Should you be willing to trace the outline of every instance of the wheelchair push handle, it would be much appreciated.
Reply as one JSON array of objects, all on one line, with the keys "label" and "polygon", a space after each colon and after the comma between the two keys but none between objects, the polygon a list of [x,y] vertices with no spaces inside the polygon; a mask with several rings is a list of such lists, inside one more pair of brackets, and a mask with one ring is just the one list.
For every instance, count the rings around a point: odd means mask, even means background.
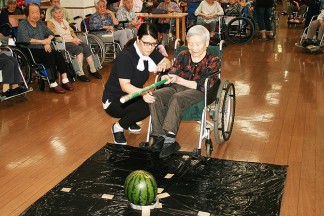
[{"label": "wheelchair push handle", "polygon": [[168,81],[168,79],[163,79],[165,80],[162,80],[158,82],[146,87],[141,90],[134,93],[129,94],[124,96],[120,98],[120,102],[122,103],[126,103],[126,102],[143,94],[144,93],[145,93],[154,88],[156,88],[162,85]]}]

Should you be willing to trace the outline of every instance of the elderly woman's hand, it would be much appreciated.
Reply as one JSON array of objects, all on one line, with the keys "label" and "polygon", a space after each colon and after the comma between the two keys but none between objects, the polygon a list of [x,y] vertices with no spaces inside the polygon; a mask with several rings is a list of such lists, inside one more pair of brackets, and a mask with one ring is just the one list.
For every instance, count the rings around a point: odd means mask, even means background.
[{"label": "elderly woman's hand", "polygon": [[154,72],[165,72],[165,71],[168,67],[168,65],[164,62],[162,62],[158,64],[156,68],[156,71]]},{"label": "elderly woman's hand", "polygon": [[49,53],[52,51],[51,45],[49,44],[45,44],[44,47],[45,51]]},{"label": "elderly woman's hand", "polygon": [[72,44],[73,43],[77,45],[78,45],[82,42],[79,38],[75,38],[72,40]]},{"label": "elderly woman's hand", "polygon": [[152,92],[147,92],[143,94],[143,100],[147,103],[154,103],[155,101],[155,99],[153,95],[152,96]]}]

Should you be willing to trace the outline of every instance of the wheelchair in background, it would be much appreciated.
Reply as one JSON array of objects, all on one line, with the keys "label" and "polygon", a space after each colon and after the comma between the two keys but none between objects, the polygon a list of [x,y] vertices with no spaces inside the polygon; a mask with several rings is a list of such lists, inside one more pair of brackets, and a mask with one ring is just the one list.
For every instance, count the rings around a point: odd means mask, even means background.
[{"label": "wheelchair in background", "polygon": [[[214,149],[210,134],[213,126],[215,139],[218,144],[221,144],[230,139],[233,130],[236,104],[235,88],[233,83],[231,83],[227,80],[220,80],[221,68],[217,75],[220,81],[219,85],[215,85],[207,92],[208,81],[213,78],[211,77],[206,79],[204,85],[205,91],[205,95],[203,100],[193,105],[185,110],[182,115],[182,120],[187,121],[196,121],[200,123],[200,132],[199,136],[198,147],[192,152],[192,156],[197,157],[201,155],[201,149],[203,140],[205,140],[206,154],[210,158]],[[151,117],[150,115],[146,141],[139,144],[139,148],[145,148],[153,144],[154,139],[151,135],[152,125]],[[218,46],[209,46],[206,50],[219,57],[220,61],[222,57],[222,40]],[[175,50],[175,56],[182,51],[188,48],[184,46],[178,46],[176,41]],[[156,82],[161,78],[158,75],[155,80]],[[208,116],[210,120],[206,120]],[[215,74],[211,75],[215,77]]]},{"label": "wheelchair in background", "polygon": [[[25,88],[27,90],[21,93],[18,93],[12,96],[8,97],[1,95],[0,96],[0,100],[1,102],[18,96],[22,97],[26,97],[27,93],[28,93],[34,90],[33,89],[32,87],[28,87],[28,80],[25,79],[26,76],[24,75],[26,74],[25,70],[26,62],[24,62],[25,58],[21,56],[21,55],[20,51],[17,51],[18,49],[7,46],[1,46],[0,44],[0,47],[1,53],[5,53],[6,55],[15,57],[17,59],[19,67],[18,68],[21,76],[21,80],[19,85]],[[2,72],[0,69],[0,82],[2,82]],[[22,69],[23,67],[23,71]]]},{"label": "wheelchair in background", "polygon": [[[70,79],[74,79],[72,80],[75,81],[76,72],[80,72],[80,66],[75,55],[71,55],[69,51],[67,51],[66,47],[66,43],[64,39],[61,35],[55,35],[55,38],[59,38],[59,40],[56,39],[52,41],[52,44],[55,49],[56,50],[62,53],[66,63],[68,64],[69,68],[72,73],[71,74]],[[102,68],[102,67],[98,54],[95,54],[91,48],[90,48],[96,70],[98,70]],[[83,33],[78,32],[77,36],[83,43],[88,44],[87,35]],[[90,72],[90,68],[88,64],[87,69]]]}]

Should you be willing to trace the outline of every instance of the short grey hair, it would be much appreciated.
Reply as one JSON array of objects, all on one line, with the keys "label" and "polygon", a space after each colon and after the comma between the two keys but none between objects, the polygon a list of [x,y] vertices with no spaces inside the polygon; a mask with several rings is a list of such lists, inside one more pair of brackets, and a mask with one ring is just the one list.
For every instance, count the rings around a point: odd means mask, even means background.
[{"label": "short grey hair", "polygon": [[210,34],[209,32],[204,26],[200,25],[196,25],[192,27],[188,30],[186,37],[186,40],[189,40],[187,39],[193,36],[200,36],[204,41],[205,42],[209,42],[210,40]]},{"label": "short grey hair", "polygon": [[9,4],[17,4],[16,0],[7,0],[6,3],[7,7]]},{"label": "short grey hair", "polygon": [[94,5],[97,9],[98,5],[99,2],[104,2],[105,4],[106,5],[107,5],[107,1],[105,0],[94,0]]},{"label": "short grey hair", "polygon": [[50,12],[49,10],[51,17],[53,17],[54,13],[59,10],[62,10],[62,7],[58,5],[54,5],[50,8]]}]

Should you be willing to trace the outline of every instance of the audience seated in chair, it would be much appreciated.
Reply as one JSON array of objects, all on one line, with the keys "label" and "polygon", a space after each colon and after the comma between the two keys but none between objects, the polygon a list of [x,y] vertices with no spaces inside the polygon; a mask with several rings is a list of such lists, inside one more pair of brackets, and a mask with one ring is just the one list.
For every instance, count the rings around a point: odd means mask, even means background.
[{"label": "audience seated in chair", "polygon": [[[320,46],[321,40],[323,40],[324,28],[324,8],[318,16],[317,19],[311,22],[308,29],[307,33],[307,37],[303,44],[304,47],[306,47],[309,45],[313,45]],[[316,41],[313,41],[315,35],[318,30]]]},{"label": "audience seated in chair", "polygon": [[209,26],[210,30],[210,36],[213,37],[214,37],[216,28],[216,25],[218,21],[218,16],[223,15],[224,15],[224,12],[221,6],[217,1],[213,0],[203,0],[198,7],[195,12],[195,14],[197,17],[198,15],[197,22],[198,25]]},{"label": "audience seated in chair", "polygon": [[[158,37],[162,44],[164,45],[166,37],[166,35],[168,32],[170,28],[170,19],[167,19],[161,18],[157,20],[157,27],[159,35]],[[182,12],[178,5],[170,0],[164,0],[164,2],[161,2],[157,7],[157,9],[163,9],[167,11],[169,12],[167,13],[178,13]]]},{"label": "audience seated in chair", "polygon": [[52,19],[47,22],[47,25],[52,32],[56,35],[61,35],[56,39],[59,40],[64,39],[66,48],[71,54],[76,56],[78,62],[81,70],[76,72],[79,80],[85,82],[90,82],[89,78],[85,74],[83,70],[83,56],[85,56],[87,62],[90,68],[89,74],[94,77],[98,79],[102,78],[98,71],[96,70],[91,50],[89,46],[81,41],[76,35],[73,30],[69,25],[67,21],[62,17],[64,17],[62,8],[58,5],[54,5],[50,11]]},{"label": "audience seated in chair", "polygon": [[137,30],[139,27],[141,23],[138,19],[133,8],[133,0],[124,0],[123,2],[123,6],[120,6],[116,14],[117,18],[119,22],[126,22],[123,27],[125,27],[130,29],[134,32],[134,36],[138,35],[137,34]]},{"label": "audience seated in chair", "polygon": [[220,59],[216,56],[206,50],[209,44],[210,34],[206,28],[200,25],[197,25],[190,28],[186,36],[188,46],[188,50],[180,52],[175,61],[168,74],[162,76],[162,79],[168,79],[166,86],[153,92],[153,95],[149,95],[148,101],[152,120],[152,132],[151,134],[155,141],[151,146],[152,150],[156,151],[160,151],[160,159],[168,156],[180,149],[180,145],[175,141],[182,115],[183,110],[204,99],[204,85],[206,78],[212,76],[209,80],[209,84],[208,89],[212,88],[219,81],[218,74],[220,63]]},{"label": "audience seated in chair", "polygon": [[16,0],[8,0],[7,3],[7,8],[1,11],[0,16],[0,35],[8,37],[11,37],[13,29],[17,28],[18,24],[18,19],[12,18],[11,19],[10,15],[19,15],[23,14],[23,12],[21,8],[17,8],[17,5]]},{"label": "audience seated in chair", "polygon": [[[50,12],[53,6],[58,5],[56,6],[61,6],[60,1],[61,0],[50,0],[50,3],[52,6],[46,10],[46,14],[45,21],[48,21],[52,19],[52,16]],[[74,23],[74,19],[73,18],[70,14],[66,9],[62,7],[63,15],[64,17],[63,18],[68,21],[69,24]]]},{"label": "audience seated in chair", "polygon": [[114,26],[119,24],[119,22],[115,16],[114,12],[111,11],[106,9],[106,0],[95,0],[95,5],[96,11],[95,13],[91,15],[89,23],[90,30],[104,30],[101,34],[106,34],[108,30],[108,32],[112,32],[113,34],[114,40],[120,41],[119,42],[122,49],[124,49],[123,48],[129,39],[130,40],[133,36],[133,32],[129,29],[124,29],[118,30],[114,28]]},{"label": "audience seated in chair", "polygon": [[[65,89],[69,91],[75,90],[73,86],[69,81],[67,74],[68,70],[69,72],[68,66],[60,52],[51,49],[51,43],[54,36],[53,32],[49,30],[47,26],[40,20],[40,5],[33,3],[29,3],[26,8],[25,14],[27,18],[19,22],[17,34],[17,42],[22,42],[31,44],[28,47],[31,51],[35,60],[40,63],[44,64],[48,72],[51,90],[57,93],[65,93]],[[62,86],[64,89],[61,88],[55,81],[57,73],[56,74],[57,69],[60,73],[62,78]]]},{"label": "audience seated in chair", "polygon": [[[132,9],[135,13],[142,12],[143,6],[143,1],[141,0],[134,0],[132,1],[133,3]],[[122,8],[120,7],[125,6],[124,0],[120,0],[119,8]]]},{"label": "audience seated in chair", "polygon": [[225,11],[224,9],[224,14],[229,16],[230,15],[234,16],[235,15],[240,15],[242,10],[242,7],[240,3],[238,3],[238,0],[229,0],[229,2],[226,6]]},{"label": "audience seated in chair", "polygon": [[[307,9],[306,0],[291,0],[290,3],[291,3],[288,7],[287,11],[288,17],[288,22],[291,23],[301,23],[302,21],[302,17],[305,13]],[[296,18],[295,19],[293,13],[296,12],[298,13],[298,17]]]},{"label": "audience seated in chair", "polygon": [[18,66],[18,62],[16,58],[11,56],[6,55],[5,53],[1,53],[1,47],[0,50],[0,68],[2,79],[2,91],[1,96],[10,97],[24,92],[28,90],[27,89],[19,86],[21,75]]}]

